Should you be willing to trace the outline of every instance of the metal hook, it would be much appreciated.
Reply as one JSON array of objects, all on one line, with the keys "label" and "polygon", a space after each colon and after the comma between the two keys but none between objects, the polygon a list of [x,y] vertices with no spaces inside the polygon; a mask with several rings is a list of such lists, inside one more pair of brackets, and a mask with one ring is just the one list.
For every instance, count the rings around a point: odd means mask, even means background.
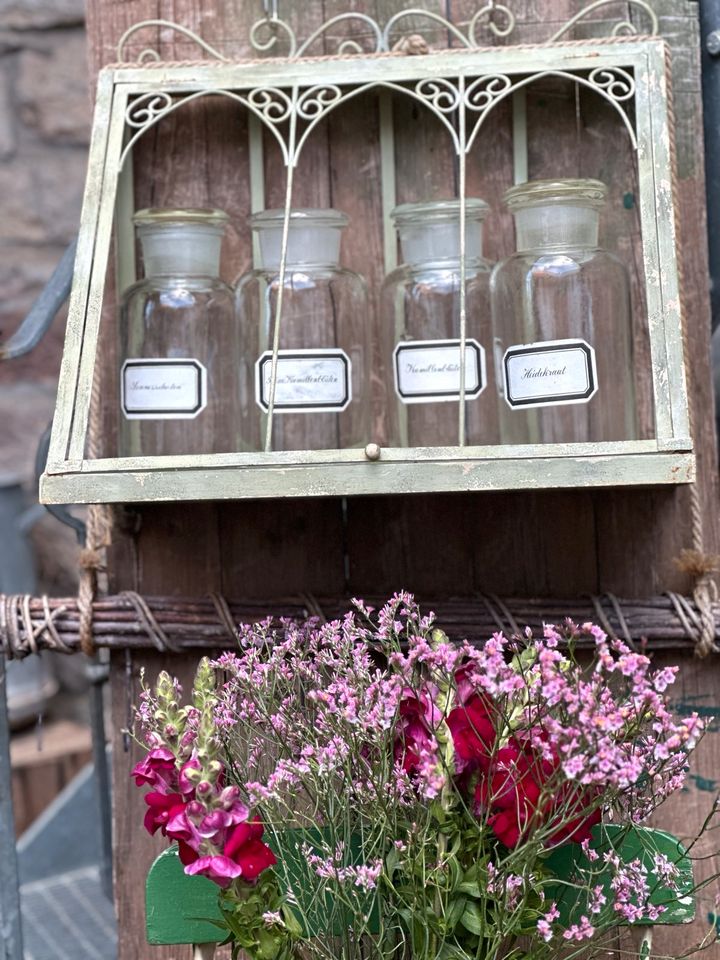
[{"label": "metal hook", "polygon": [[[79,546],[84,547],[86,542],[86,524],[80,519],[72,515],[66,506],[46,505],[45,510],[62,523],[72,528],[75,532]],[[51,423],[43,433],[38,443],[35,464],[35,477],[38,484],[46,466],[50,442],[51,428]]]},{"label": "metal hook", "polygon": [[263,0],[263,5],[267,22],[277,21],[279,19],[278,8],[278,0]]}]

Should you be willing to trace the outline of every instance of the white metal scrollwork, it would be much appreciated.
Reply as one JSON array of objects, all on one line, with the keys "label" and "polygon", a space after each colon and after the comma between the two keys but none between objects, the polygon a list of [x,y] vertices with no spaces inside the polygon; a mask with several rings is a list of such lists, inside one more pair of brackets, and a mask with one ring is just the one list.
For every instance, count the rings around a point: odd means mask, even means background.
[{"label": "white metal scrollwork", "polygon": [[[478,34],[482,24],[497,38],[509,38],[516,28],[516,18],[511,8],[498,0],[488,0],[464,24],[456,24],[439,13],[414,7],[397,12],[383,25],[370,15],[356,12],[340,13],[321,24],[305,40],[300,41],[293,27],[279,16],[277,0],[264,0],[265,16],[254,23],[248,37],[250,48],[260,54],[282,55],[294,59],[317,53],[342,55],[383,53],[392,50],[408,31],[416,33],[420,24],[438,26],[458,44],[468,49],[478,49],[484,45]],[[187,27],[162,19],[152,19],[137,23],[124,32],[118,44],[118,60],[125,63],[132,38],[139,32],[153,27],[177,32],[195,43],[211,58],[226,62],[229,58]],[[601,8],[621,6],[621,0],[592,0],[546,40],[549,44],[564,37],[591,14]],[[328,37],[335,27],[353,23],[363,28],[366,33],[360,40],[351,36],[333,38],[334,48],[316,50],[319,41]],[[649,27],[646,33],[657,34],[659,26],[658,17],[647,0],[625,0],[622,5],[635,9],[648,19]],[[639,33],[638,27],[628,19],[620,19],[613,25],[611,33],[615,36]],[[134,57],[135,63],[162,59],[157,50],[147,47]]]}]

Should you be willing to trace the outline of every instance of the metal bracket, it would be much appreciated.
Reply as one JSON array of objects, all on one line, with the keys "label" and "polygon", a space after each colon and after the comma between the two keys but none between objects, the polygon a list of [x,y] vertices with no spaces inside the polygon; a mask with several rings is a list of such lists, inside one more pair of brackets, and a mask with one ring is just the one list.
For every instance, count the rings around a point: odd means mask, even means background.
[{"label": "metal bracket", "polygon": [[[71,513],[67,506],[44,504],[45,508],[55,519],[74,530],[80,547],[84,547],[86,543],[86,536],[87,530],[85,522]],[[35,475],[36,483],[39,487],[40,479],[46,467],[51,436],[52,424],[49,424],[41,436],[38,445],[35,462]]]},{"label": "metal bracket", "polygon": [[29,312],[18,329],[5,344],[0,343],[0,360],[17,358],[29,352],[36,347],[50,327],[54,318],[70,295],[77,242],[77,237],[66,250],[48,282],[34,303]]}]

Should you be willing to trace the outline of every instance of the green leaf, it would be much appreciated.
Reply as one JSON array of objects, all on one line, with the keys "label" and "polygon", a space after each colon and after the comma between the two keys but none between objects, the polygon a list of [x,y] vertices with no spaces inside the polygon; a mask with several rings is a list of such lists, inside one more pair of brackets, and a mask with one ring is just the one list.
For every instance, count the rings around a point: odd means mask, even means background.
[{"label": "green leaf", "polygon": [[385,866],[388,877],[392,878],[393,875],[399,863],[399,852],[394,845],[390,850],[385,859]]},{"label": "green leaf", "polygon": [[456,893],[466,894],[471,897],[477,899],[482,899],[482,892],[477,881],[463,881],[456,889]]},{"label": "green leaf", "polygon": [[471,901],[467,903],[461,919],[461,923],[467,930],[476,935],[481,936],[485,925],[482,912],[477,904]]},{"label": "green leaf", "polygon": [[455,928],[460,921],[466,909],[467,901],[464,897],[460,897],[453,900],[450,904],[445,916],[445,926],[448,933],[452,933]]},{"label": "green leaf", "polygon": [[303,928],[292,910],[286,904],[282,904],[281,911],[285,926],[292,937],[301,937],[303,933]]}]

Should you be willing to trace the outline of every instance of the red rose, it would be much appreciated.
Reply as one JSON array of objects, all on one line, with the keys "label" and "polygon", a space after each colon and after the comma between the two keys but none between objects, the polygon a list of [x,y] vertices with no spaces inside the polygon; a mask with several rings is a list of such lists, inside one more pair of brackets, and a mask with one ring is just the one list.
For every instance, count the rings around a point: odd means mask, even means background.
[{"label": "red rose", "polygon": [[510,849],[514,848],[523,836],[523,831],[512,811],[505,811],[493,814],[488,819],[488,823],[498,840]]},{"label": "red rose", "polygon": [[489,764],[496,738],[494,719],[495,708],[486,696],[475,693],[463,704],[454,708],[447,717],[447,724],[452,734],[455,751],[455,765],[457,773],[461,773],[468,768],[480,767],[485,770]]}]

